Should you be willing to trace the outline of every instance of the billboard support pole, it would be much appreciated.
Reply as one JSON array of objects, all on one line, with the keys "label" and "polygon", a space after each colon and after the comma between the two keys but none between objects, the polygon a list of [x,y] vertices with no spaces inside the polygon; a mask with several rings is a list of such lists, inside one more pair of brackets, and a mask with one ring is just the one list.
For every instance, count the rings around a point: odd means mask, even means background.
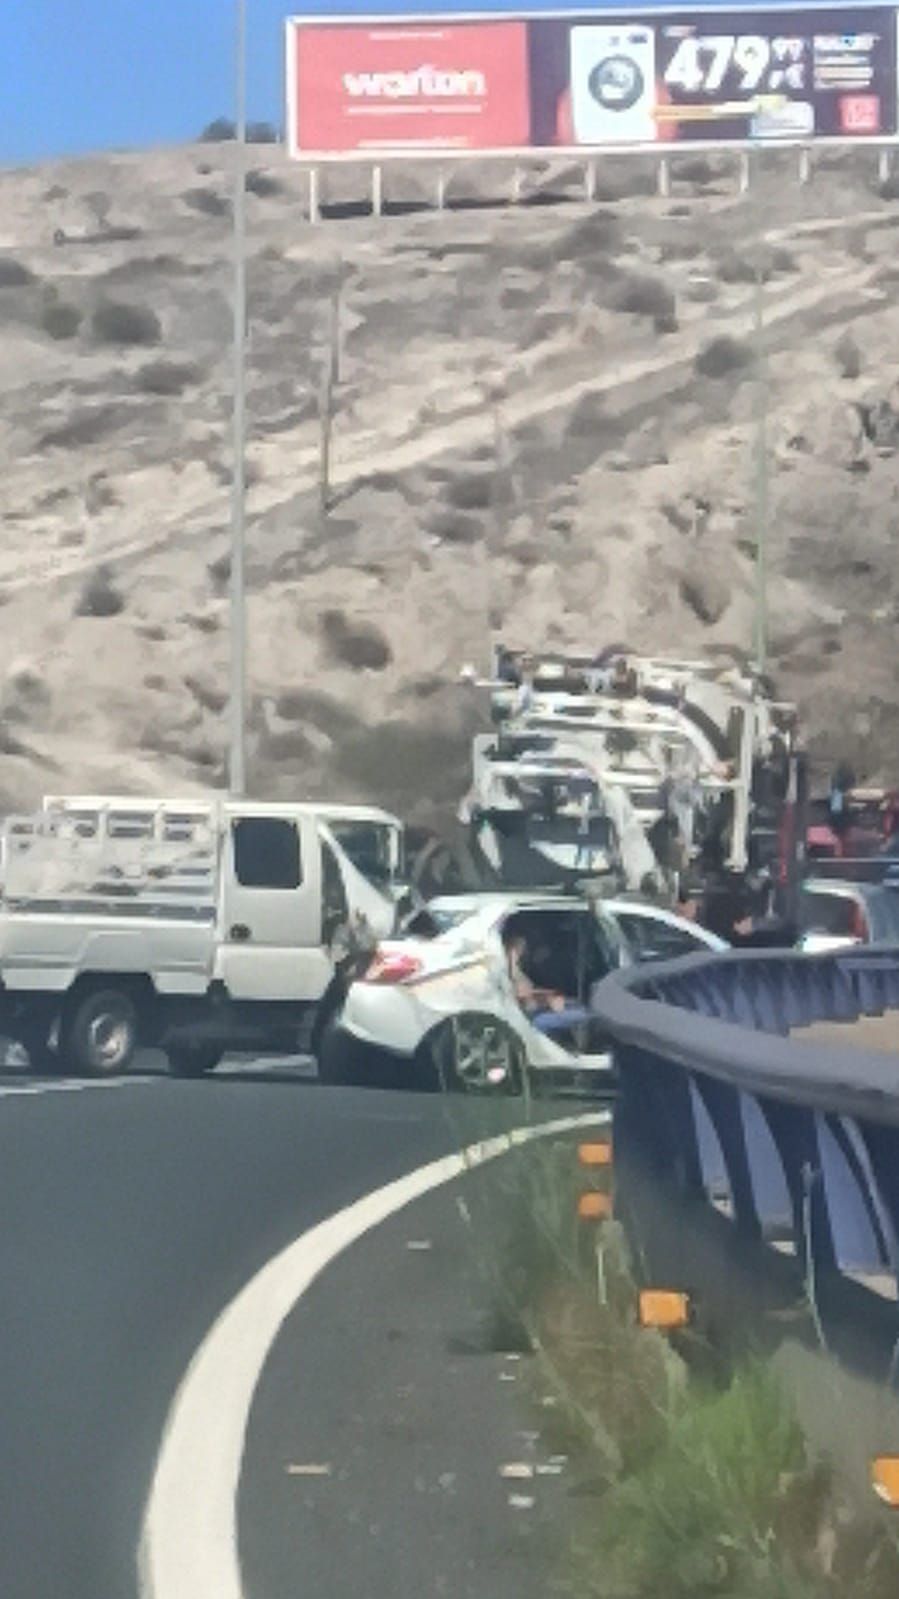
[{"label": "billboard support pole", "polygon": [[661,198],[666,199],[670,197],[670,166],[667,157],[663,156],[658,160],[658,172],[657,176],[658,184],[658,193]]},{"label": "billboard support pole", "polygon": [[371,180],[371,204],[373,217],[381,217],[383,212],[383,168],[379,165],[372,167]]},{"label": "billboard support pole", "polygon": [[809,181],[811,176],[811,153],[807,146],[800,147],[799,158],[798,175],[800,184],[806,185]]},{"label": "billboard support pole", "polygon": [[761,261],[756,266],[755,300],[756,420],[755,460],[756,476],[756,580],[755,655],[758,672],[762,674],[766,671],[768,626],[767,603],[767,576],[769,501],[767,434],[767,371],[764,350],[763,281]]},{"label": "billboard support pole", "polygon": [[597,184],[597,174],[595,162],[591,161],[586,164],[584,177],[585,189],[585,196],[587,201],[591,202],[595,201]]},{"label": "billboard support pole", "polygon": [[246,0],[236,0],[236,134],[233,215],[233,373],[230,602],[229,788],[232,795],[240,798],[246,790],[245,732],[246,728],[246,605],[245,582],[245,357],[247,310],[246,271]]},{"label": "billboard support pole", "polygon": [[739,190],[740,194],[745,194],[749,191],[751,178],[750,159],[749,154],[744,151],[740,153],[739,164]]},{"label": "billboard support pole", "polygon": [[318,224],[321,219],[319,172],[318,168],[311,167],[308,173],[308,212],[310,224]]},{"label": "billboard support pole", "polygon": [[886,183],[889,179],[891,174],[892,160],[892,151],[888,148],[880,148],[878,159],[878,179],[881,184]]},{"label": "billboard support pole", "polygon": [[436,199],[437,209],[442,212],[446,207],[447,188],[448,180],[447,175],[442,169],[438,171],[436,191]]}]

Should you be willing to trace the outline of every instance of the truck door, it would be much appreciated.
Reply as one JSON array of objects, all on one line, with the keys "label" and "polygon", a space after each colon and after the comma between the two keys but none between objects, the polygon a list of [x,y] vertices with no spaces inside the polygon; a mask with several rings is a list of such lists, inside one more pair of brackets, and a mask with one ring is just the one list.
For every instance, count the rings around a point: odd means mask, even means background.
[{"label": "truck door", "polygon": [[249,808],[246,813],[230,814],[224,856],[219,971],[232,997],[247,1000],[316,1001],[330,982],[331,964],[322,946],[321,873],[319,844],[312,819],[294,815],[254,814]]}]

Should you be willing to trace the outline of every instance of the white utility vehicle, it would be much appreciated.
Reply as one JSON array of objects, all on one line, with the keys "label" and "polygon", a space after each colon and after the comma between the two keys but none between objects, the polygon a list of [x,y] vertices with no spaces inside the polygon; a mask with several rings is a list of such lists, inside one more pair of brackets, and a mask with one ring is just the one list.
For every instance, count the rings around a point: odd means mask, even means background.
[{"label": "white utility vehicle", "polygon": [[8,818],[0,830],[0,1032],[25,1045],[34,1068],[60,1067],[80,1074],[111,1075],[125,1070],[138,1046],[162,1046],[175,1073],[194,1076],[212,1069],[225,1052],[289,1053],[316,1045],[329,1008],[343,997],[337,969],[347,950],[391,933],[401,891],[403,825],[391,814],[369,807],[202,799],[183,800],[53,796],[33,816]]},{"label": "white utility vehicle", "polygon": [[[767,871],[786,884],[795,852],[795,818],[800,772],[795,706],[773,701],[764,682],[727,662],[672,660],[602,651],[591,657],[499,648],[487,683],[494,732],[475,735],[472,752],[472,784],[458,814],[470,833],[471,875],[495,886],[560,888],[594,876],[632,893],[672,886],[685,871],[701,876]],[[437,883],[430,855],[414,878],[423,893],[449,889],[453,882],[447,862]]]}]

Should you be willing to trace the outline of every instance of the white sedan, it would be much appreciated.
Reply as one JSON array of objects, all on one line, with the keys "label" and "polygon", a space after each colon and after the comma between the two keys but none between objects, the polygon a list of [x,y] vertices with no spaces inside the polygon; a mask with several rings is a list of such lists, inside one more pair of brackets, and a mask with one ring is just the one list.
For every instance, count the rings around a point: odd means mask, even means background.
[{"label": "white sedan", "polygon": [[[485,1093],[515,1091],[529,1073],[536,1079],[601,1077],[612,1069],[608,1044],[589,1008],[593,987],[620,964],[727,947],[715,935],[660,908],[629,900],[595,901],[507,892],[437,898],[412,917],[403,936],[382,942],[363,976],[350,985],[342,1011],[332,1022],[320,1052],[320,1076],[327,1082],[367,1082],[381,1079],[386,1061],[394,1066],[393,1080],[416,1086],[442,1086]],[[509,950],[514,943],[531,994],[524,1000],[512,972]]]}]

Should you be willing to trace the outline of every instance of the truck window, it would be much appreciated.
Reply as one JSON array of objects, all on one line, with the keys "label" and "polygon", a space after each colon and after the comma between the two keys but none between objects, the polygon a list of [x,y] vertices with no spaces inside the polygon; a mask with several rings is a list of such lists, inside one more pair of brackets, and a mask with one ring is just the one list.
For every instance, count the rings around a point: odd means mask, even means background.
[{"label": "truck window", "polygon": [[296,825],[287,819],[267,817],[245,817],[233,821],[232,831],[235,879],[242,887],[290,890],[296,889],[302,881],[299,840]]}]

